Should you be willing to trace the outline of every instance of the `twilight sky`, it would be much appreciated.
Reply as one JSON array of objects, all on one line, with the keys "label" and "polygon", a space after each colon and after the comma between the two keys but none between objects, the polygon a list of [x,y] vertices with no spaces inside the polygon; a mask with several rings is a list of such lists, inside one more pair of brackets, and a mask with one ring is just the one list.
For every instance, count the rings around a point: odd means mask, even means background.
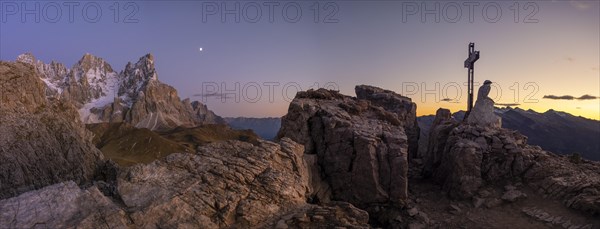
[{"label": "twilight sky", "polygon": [[86,52],[104,58],[119,72],[128,61],[134,62],[146,53],[154,54],[159,80],[177,88],[180,97],[203,101],[220,116],[283,116],[290,100],[298,89],[304,90],[320,87],[338,88],[343,94],[354,95],[354,85],[368,84],[396,91],[413,99],[418,105],[418,115],[432,114],[440,106],[454,111],[466,108],[466,71],[463,67],[469,42],[476,42],[476,50],[481,50],[481,59],[476,63],[475,80],[482,83],[487,78],[495,83],[490,96],[498,103],[510,104],[518,103],[521,108],[543,112],[551,108],[594,119],[600,119],[600,99],[580,99],[562,100],[542,98],[547,95],[580,97],[584,95],[600,96],[600,3],[596,1],[491,1],[484,2],[412,1],[104,1],[29,1],[25,2],[0,0],[0,60],[12,61],[21,53],[30,52],[45,63],[54,60],[72,67]]}]

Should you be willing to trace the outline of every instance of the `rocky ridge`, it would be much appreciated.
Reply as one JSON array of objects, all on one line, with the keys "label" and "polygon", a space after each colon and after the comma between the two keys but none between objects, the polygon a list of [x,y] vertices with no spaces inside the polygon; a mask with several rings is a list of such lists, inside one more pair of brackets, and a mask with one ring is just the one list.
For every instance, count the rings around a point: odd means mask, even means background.
[{"label": "rocky ridge", "polygon": [[90,141],[92,136],[83,126],[78,117],[76,109],[68,102],[63,100],[46,98],[44,91],[44,84],[33,67],[28,64],[0,62],[0,198],[11,197],[27,191],[39,188],[59,182],[72,180],[79,184],[87,183],[93,178],[103,157]]}]

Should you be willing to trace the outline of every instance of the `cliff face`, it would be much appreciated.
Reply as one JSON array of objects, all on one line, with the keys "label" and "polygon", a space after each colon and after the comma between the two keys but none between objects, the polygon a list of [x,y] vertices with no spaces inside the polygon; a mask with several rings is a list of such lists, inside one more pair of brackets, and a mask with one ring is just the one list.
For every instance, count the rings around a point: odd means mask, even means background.
[{"label": "cliff face", "polygon": [[424,146],[427,146],[425,152],[422,156],[424,164],[422,173],[426,177],[432,176],[432,172],[434,169],[439,167],[442,162],[443,153],[447,143],[449,133],[458,125],[458,122],[452,119],[450,111],[446,109],[438,109],[435,118],[432,123],[428,132],[428,138],[427,136],[428,143]]},{"label": "cliff face", "polygon": [[76,110],[70,103],[64,100],[47,99],[44,83],[33,66],[28,64],[0,62],[0,199],[17,195],[26,191],[63,181],[72,180],[80,184],[90,181],[102,159],[102,154],[90,143],[91,135],[84,127],[80,120]]},{"label": "cliff face", "polygon": [[409,145],[408,153],[409,158],[414,158],[418,157],[418,143],[420,135],[420,129],[417,122],[416,113],[417,106],[410,98],[402,96],[392,91],[366,85],[360,85],[355,87],[355,91],[358,99],[362,99],[370,101],[373,105],[381,107],[397,116],[401,123],[407,136]]},{"label": "cliff face", "polygon": [[311,196],[317,201],[325,201],[332,199],[347,201],[360,207],[366,207],[375,204],[389,204],[402,206],[407,197],[407,175],[409,142],[404,127],[408,123],[414,123],[407,118],[411,112],[390,112],[380,105],[379,100],[372,102],[375,96],[364,92],[373,88],[360,88],[356,90],[363,96],[371,100],[354,98],[342,95],[337,92],[323,89],[299,92],[291,103],[288,112],[282,119],[282,126],[278,134],[278,138],[287,137],[305,146],[305,153],[313,158],[309,164],[313,171]]}]

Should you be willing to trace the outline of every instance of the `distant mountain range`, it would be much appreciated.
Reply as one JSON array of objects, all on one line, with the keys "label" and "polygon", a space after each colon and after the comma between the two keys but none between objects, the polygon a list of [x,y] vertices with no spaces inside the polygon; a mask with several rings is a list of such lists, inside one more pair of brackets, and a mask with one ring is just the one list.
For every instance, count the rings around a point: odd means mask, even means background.
[{"label": "distant mountain range", "polygon": [[[539,145],[545,150],[560,154],[568,154],[579,153],[584,158],[597,161],[600,161],[600,127],[600,121],[593,120],[569,114],[569,113],[552,110],[541,113],[531,110],[524,110],[520,108],[496,108],[495,113],[502,118],[502,127],[504,128],[516,130],[528,137],[528,143],[534,145]],[[417,117],[421,130],[420,151],[425,150],[423,146],[427,141],[429,128],[433,121],[434,115]],[[454,119],[461,121],[465,113],[464,111],[460,111],[453,114]]]},{"label": "distant mountain range", "polygon": [[[502,118],[502,127],[504,128],[516,130],[528,137],[528,143],[534,145],[539,145],[545,150],[560,154],[566,154],[579,153],[584,158],[591,160],[600,161],[600,121],[592,120],[567,113],[553,110],[549,110],[543,113],[539,113],[532,110],[524,110],[520,108],[497,108],[495,113]],[[249,118],[239,117],[237,118],[224,118],[227,123],[234,129],[252,129],[256,134],[265,139],[271,139],[275,138],[280,127],[281,123],[280,118]],[[426,148],[429,130],[434,119],[434,115],[416,117],[421,131],[419,143],[419,151],[423,152]],[[460,111],[453,114],[453,117],[457,120],[462,120],[464,116],[464,111]]]},{"label": "distant mountain range", "polygon": [[281,124],[281,119],[276,117],[264,118],[259,118],[237,117],[235,118],[229,117],[224,118],[225,122],[230,126],[235,129],[242,130],[250,129],[254,131],[257,135],[264,139],[273,140],[276,136],[280,128]]}]

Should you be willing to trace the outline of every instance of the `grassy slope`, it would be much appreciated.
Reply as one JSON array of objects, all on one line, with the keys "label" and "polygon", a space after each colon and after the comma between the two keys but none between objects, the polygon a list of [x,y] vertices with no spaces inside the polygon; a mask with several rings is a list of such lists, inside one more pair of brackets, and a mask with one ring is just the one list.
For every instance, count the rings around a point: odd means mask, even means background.
[{"label": "grassy slope", "polygon": [[224,125],[207,125],[191,128],[179,128],[166,132],[154,132],[148,129],[142,128],[137,128],[125,123],[101,123],[85,125],[89,130],[94,133],[93,143],[103,152],[104,156],[116,162],[122,166],[130,166],[137,163],[149,163],[173,153],[195,152],[196,147],[213,142],[229,140],[240,140],[255,143],[258,137],[251,131],[242,131],[234,130]]}]

